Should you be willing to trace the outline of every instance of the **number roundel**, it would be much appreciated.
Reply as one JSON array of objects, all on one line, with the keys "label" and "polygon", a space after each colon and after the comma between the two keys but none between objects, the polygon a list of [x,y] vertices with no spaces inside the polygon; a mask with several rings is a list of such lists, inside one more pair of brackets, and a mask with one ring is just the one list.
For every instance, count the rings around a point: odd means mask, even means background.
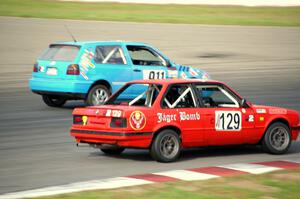
[{"label": "number roundel", "polygon": [[237,131],[241,130],[242,125],[241,112],[239,111],[215,111],[215,129],[218,131]]}]

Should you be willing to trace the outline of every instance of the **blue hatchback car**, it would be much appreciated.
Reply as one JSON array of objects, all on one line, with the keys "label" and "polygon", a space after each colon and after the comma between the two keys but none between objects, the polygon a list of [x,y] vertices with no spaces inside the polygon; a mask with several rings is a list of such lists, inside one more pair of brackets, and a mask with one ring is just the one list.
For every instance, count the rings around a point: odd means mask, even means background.
[{"label": "blue hatchback car", "polygon": [[[32,76],[29,82],[30,88],[34,93],[42,95],[43,100],[47,105],[55,107],[61,106],[68,100],[73,100],[84,99],[87,105],[96,105],[103,104],[108,98],[113,93],[127,82],[132,80],[143,79],[183,78],[188,78],[209,79],[209,75],[205,71],[190,67],[175,64],[158,50],[144,43],[116,41],[89,41],[87,42],[64,42],[51,44],[38,59],[34,66]],[[142,88],[133,88],[128,94],[128,96],[137,92]]]}]

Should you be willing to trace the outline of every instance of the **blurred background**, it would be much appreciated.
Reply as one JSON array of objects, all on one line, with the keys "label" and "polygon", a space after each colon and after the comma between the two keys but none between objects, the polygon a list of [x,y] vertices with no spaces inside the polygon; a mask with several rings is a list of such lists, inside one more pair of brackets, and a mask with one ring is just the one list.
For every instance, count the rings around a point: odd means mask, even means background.
[{"label": "blurred background", "polygon": [[[171,59],[181,64],[205,69],[215,79],[225,82],[254,104],[260,104],[278,106],[300,110],[300,1],[230,1],[220,0],[216,1],[178,0],[152,1],[127,0],[115,2],[92,0],[57,1],[51,0],[0,0],[0,111],[0,194],[15,191],[79,181],[120,176],[171,169],[176,169],[229,163],[279,159],[252,148],[216,150],[187,151],[181,161],[166,165],[152,161],[147,151],[129,150],[119,158],[106,157],[99,151],[88,148],[78,149],[69,134],[69,128],[71,124],[71,113],[74,107],[83,105],[82,102],[70,101],[62,108],[50,108],[43,104],[41,97],[30,92],[28,82],[36,59],[50,43],[58,41],[71,41],[72,39],[64,27],[66,24],[78,41],[93,40],[124,40],[146,42],[158,48]],[[290,151],[284,158],[300,158],[300,146],[298,141],[292,147]]]}]

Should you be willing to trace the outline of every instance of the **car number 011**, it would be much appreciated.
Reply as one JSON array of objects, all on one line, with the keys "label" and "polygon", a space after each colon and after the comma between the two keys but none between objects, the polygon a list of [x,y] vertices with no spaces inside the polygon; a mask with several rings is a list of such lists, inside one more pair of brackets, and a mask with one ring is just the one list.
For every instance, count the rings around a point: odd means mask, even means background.
[{"label": "car number 011", "polygon": [[161,70],[143,70],[143,79],[163,79],[167,78],[165,76],[165,71]]},{"label": "car number 011", "polygon": [[215,129],[219,131],[237,131],[241,130],[241,112],[239,111],[216,111],[215,114]]}]

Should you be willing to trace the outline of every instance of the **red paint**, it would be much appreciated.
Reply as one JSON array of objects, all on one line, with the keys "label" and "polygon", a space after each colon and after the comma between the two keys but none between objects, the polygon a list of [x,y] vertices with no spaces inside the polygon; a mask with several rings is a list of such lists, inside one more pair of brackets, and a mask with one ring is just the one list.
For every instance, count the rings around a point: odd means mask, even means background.
[{"label": "red paint", "polygon": [[[217,84],[227,88],[230,92],[235,94],[238,99],[243,99],[236,92],[223,83],[215,81],[185,80],[179,79],[170,79],[166,80],[138,80],[130,83],[159,84],[162,86],[161,90],[155,101],[151,107],[139,106],[132,106],[122,103],[119,105],[106,105],[82,108],[74,108],[73,115],[88,116],[87,125],[73,124],[70,133],[78,142],[92,143],[102,143],[113,144],[128,148],[142,148],[149,149],[154,135],[159,132],[161,128],[176,128],[180,130],[182,143],[182,148],[207,146],[212,145],[253,144],[257,144],[264,135],[264,133],[271,122],[277,119],[283,119],[287,121],[292,131],[292,139],[295,140],[299,133],[299,115],[297,111],[279,108],[266,106],[258,106],[248,103],[249,108],[241,108],[219,107],[205,108],[201,107],[193,108],[162,108],[161,103],[162,99],[170,84]],[[235,111],[241,113],[241,129],[238,131],[218,131],[215,127],[215,121],[216,111]],[[126,119],[127,123],[126,127],[115,128],[111,128],[110,124],[112,117],[105,114],[108,110],[118,110],[122,112],[121,117]],[[193,119],[180,121],[180,114],[183,113]],[[165,120],[160,120],[158,114],[162,114],[166,116]],[[90,134],[85,132],[90,131],[101,132]]]}]

